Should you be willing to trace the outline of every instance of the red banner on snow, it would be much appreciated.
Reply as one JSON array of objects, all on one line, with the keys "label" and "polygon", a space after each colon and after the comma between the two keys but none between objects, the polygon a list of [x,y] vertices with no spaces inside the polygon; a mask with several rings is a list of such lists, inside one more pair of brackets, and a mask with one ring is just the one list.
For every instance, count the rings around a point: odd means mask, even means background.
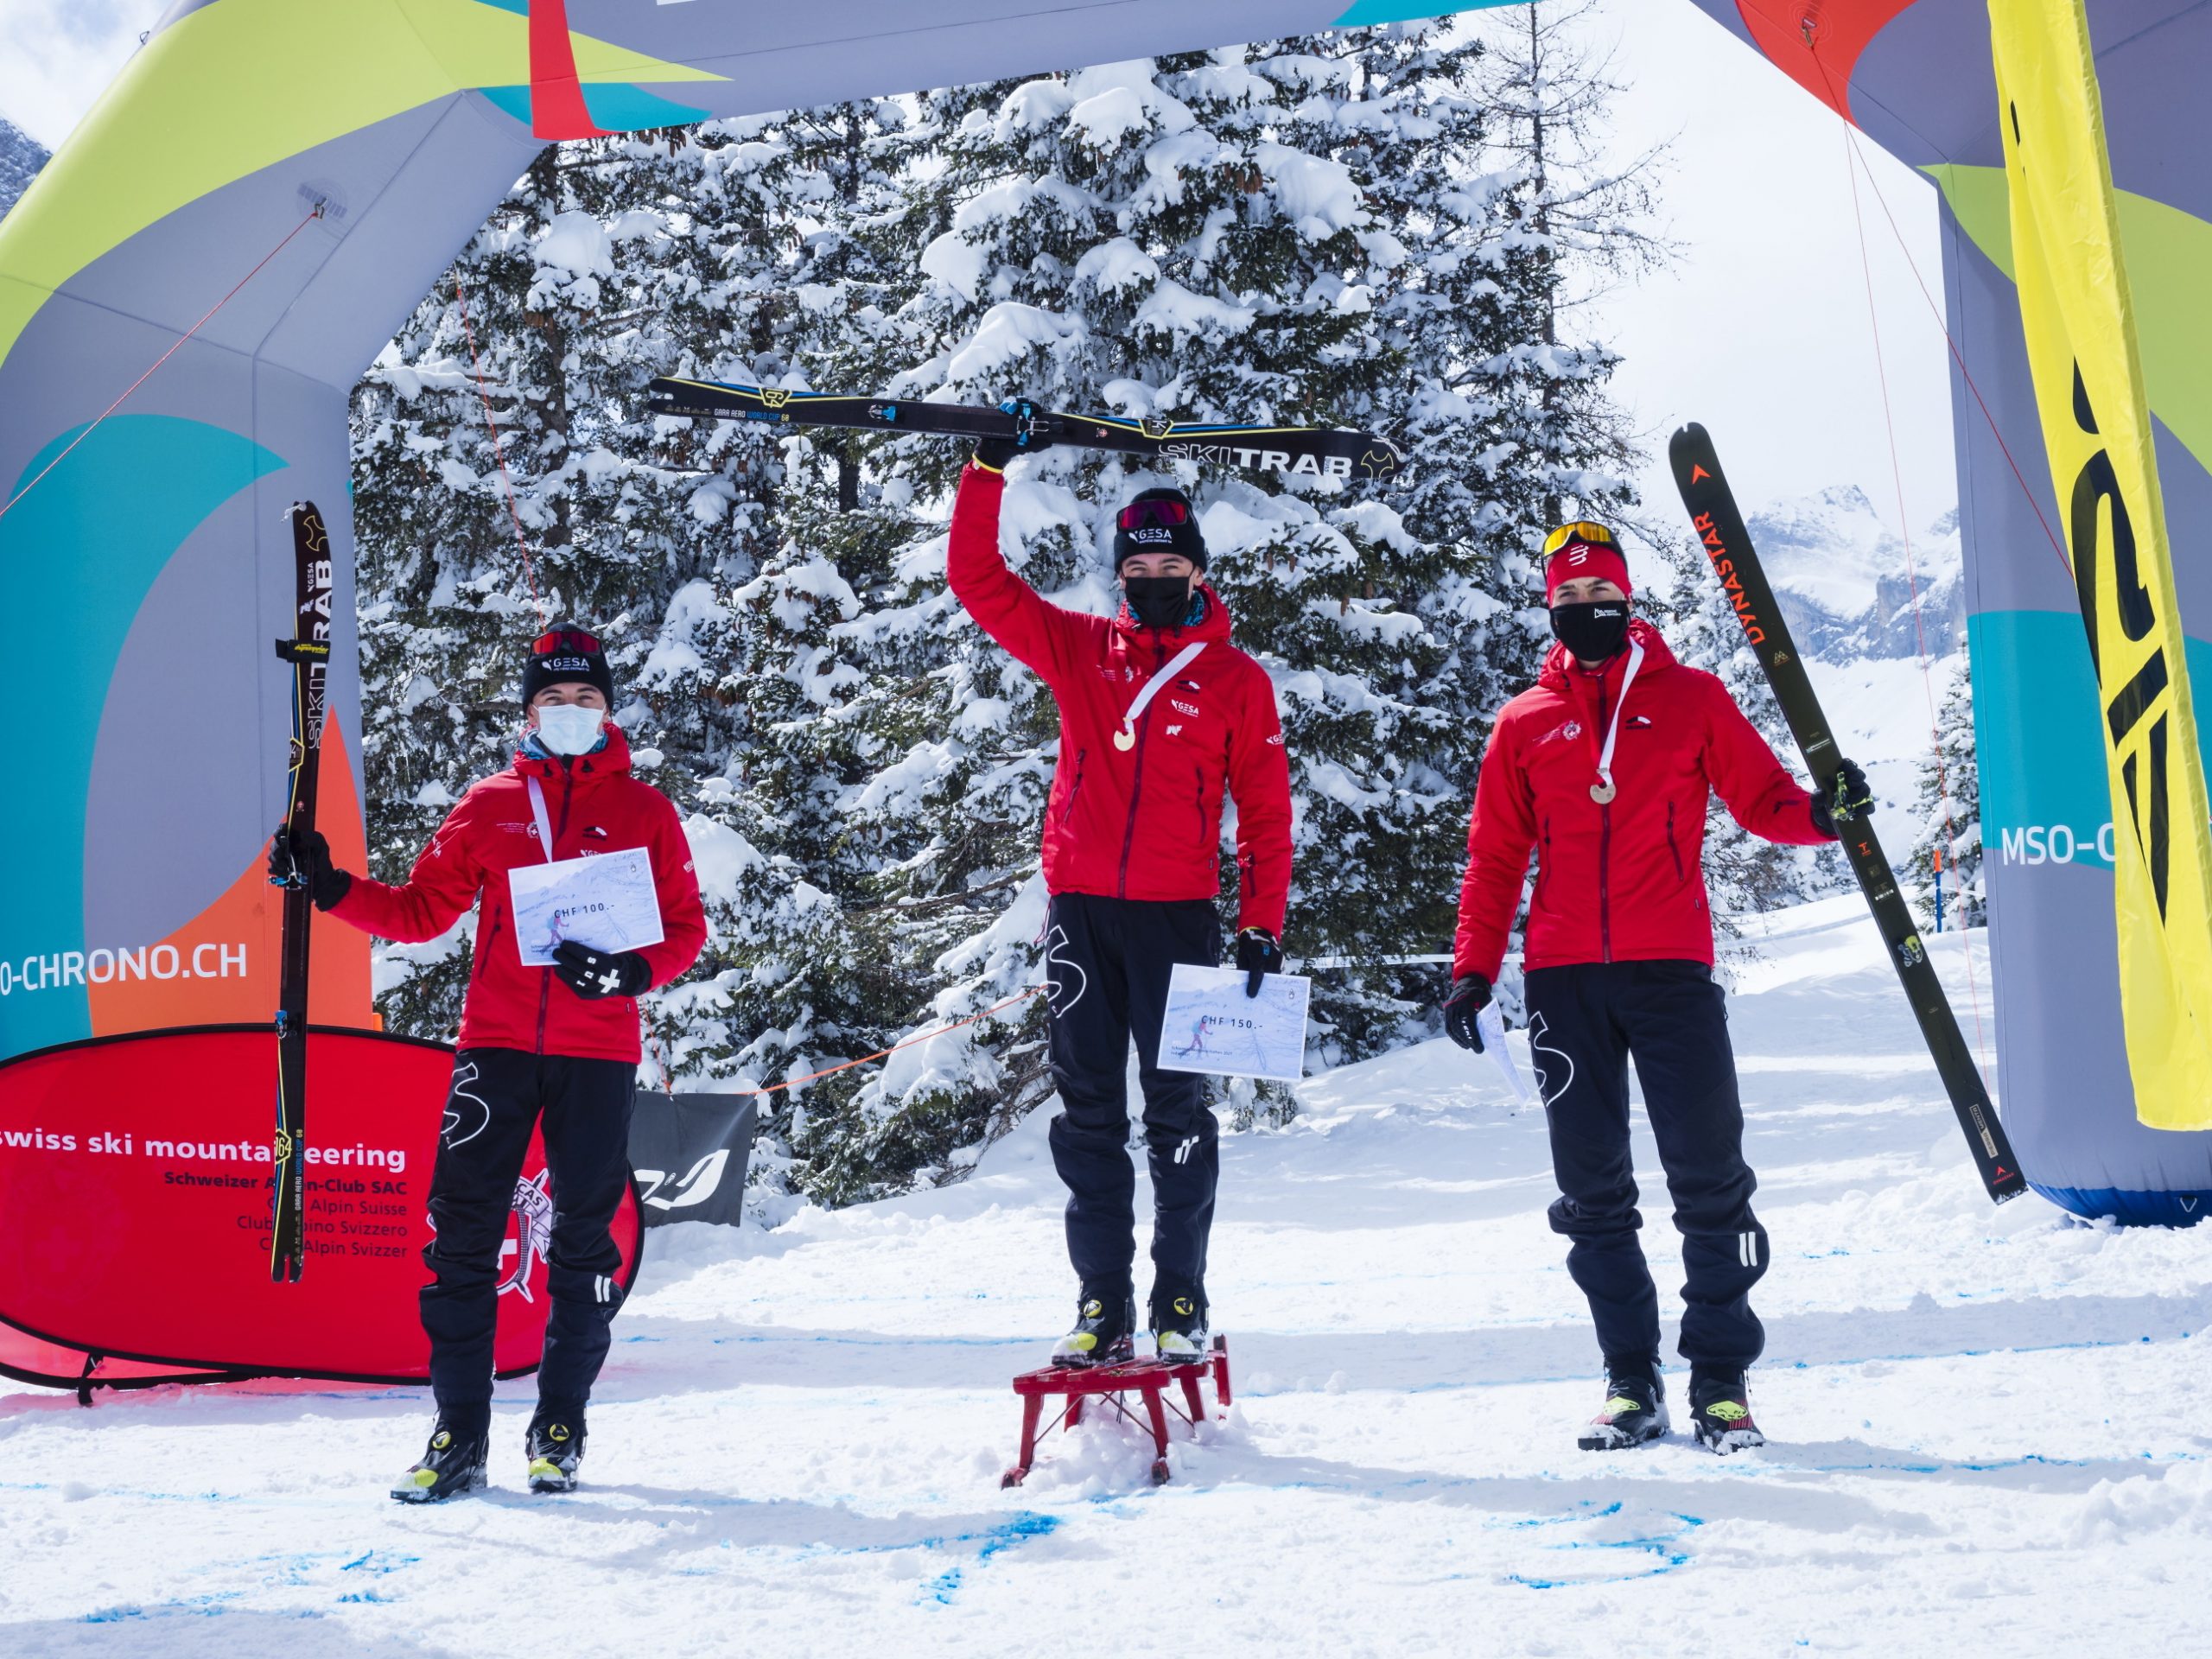
[{"label": "red banner on snow", "polygon": [[[429,1353],[416,1311],[429,1230],[425,1206],[451,1073],[450,1049],[357,1029],[315,1029],[309,1044],[305,1273],[296,1286],[270,1281],[270,1195],[277,1045],[267,1027],[221,1027],[146,1033],[41,1050],[0,1065],[0,1368],[34,1380],[73,1382],[86,1353],[175,1371],[251,1373],[398,1383],[425,1381]],[[534,1135],[520,1173],[504,1262],[494,1363],[502,1376],[530,1371],[539,1363],[547,1309],[545,1247],[551,1214],[543,1146]],[[641,1224],[633,1191],[613,1224],[626,1287],[636,1272]]]}]

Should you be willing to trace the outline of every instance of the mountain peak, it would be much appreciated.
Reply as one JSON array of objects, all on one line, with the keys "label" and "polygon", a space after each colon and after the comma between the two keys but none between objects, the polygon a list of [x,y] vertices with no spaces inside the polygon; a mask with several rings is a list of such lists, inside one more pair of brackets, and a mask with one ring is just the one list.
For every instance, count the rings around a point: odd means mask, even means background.
[{"label": "mountain peak", "polygon": [[[1783,610],[1803,651],[1828,658],[1911,655],[1924,628],[1931,651],[1947,652],[1963,632],[1960,537],[1955,510],[1912,534],[1910,549],[1859,485],[1846,483],[1780,501],[1748,516],[1747,524]],[[1916,580],[1923,628],[1913,624]]]}]

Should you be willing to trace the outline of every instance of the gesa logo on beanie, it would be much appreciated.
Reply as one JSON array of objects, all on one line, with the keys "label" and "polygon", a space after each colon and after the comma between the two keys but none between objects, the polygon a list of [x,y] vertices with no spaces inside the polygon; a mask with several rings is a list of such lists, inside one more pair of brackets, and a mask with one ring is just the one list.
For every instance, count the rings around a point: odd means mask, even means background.
[{"label": "gesa logo on beanie", "polygon": [[1147,544],[1154,543],[1172,543],[1174,539],[1173,530],[1157,526],[1147,526],[1124,532],[1132,543]]},{"label": "gesa logo on beanie", "polygon": [[552,657],[543,659],[544,668],[549,671],[588,673],[591,668],[589,659],[581,657]]}]

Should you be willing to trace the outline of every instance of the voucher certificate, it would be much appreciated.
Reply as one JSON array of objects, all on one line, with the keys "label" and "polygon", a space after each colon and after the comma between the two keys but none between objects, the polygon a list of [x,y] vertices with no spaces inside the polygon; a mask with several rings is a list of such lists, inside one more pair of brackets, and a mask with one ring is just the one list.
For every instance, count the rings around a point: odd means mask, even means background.
[{"label": "voucher certificate", "polygon": [[518,946],[524,966],[552,967],[554,946],[567,940],[602,951],[626,951],[663,942],[664,931],[648,850],[632,849],[601,855],[512,868],[509,875]]},{"label": "voucher certificate", "polygon": [[1310,979],[1301,976],[1267,975],[1256,997],[1247,996],[1248,974],[1243,969],[1177,963],[1172,972],[1157,1061],[1160,1069],[1297,1082],[1303,1074]]}]

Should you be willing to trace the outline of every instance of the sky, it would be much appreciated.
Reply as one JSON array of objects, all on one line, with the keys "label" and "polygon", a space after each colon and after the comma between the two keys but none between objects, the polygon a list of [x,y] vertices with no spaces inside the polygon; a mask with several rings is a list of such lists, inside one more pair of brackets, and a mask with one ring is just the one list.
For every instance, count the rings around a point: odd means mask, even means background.
[{"label": "sky", "polygon": [[137,47],[139,35],[153,27],[168,0],[0,0],[0,113],[51,150],[56,148]]},{"label": "sky", "polygon": [[[1674,264],[1603,303],[1592,327],[1624,359],[1615,389],[1633,413],[1652,463],[1642,480],[1648,505],[1664,508],[1671,495],[1662,461],[1667,435],[1683,420],[1707,425],[1747,508],[1839,485],[1859,484],[1893,530],[1898,507],[1840,120],[1687,0],[1599,0],[1587,25],[1594,43],[1612,48],[1615,77],[1626,85],[1614,111],[1620,153],[1670,144],[1662,189],[1662,227],[1679,247]],[[1864,143],[1876,181],[1904,233],[1910,264],[1874,200],[1865,200],[1866,235],[1903,480],[1904,526],[1916,534],[1956,502],[1948,382],[1942,334],[1913,277],[1913,263],[1941,298],[1936,191],[1928,181]],[[57,147],[163,10],[167,0],[0,0],[0,112],[50,148]]]},{"label": "sky", "polygon": [[1707,427],[1739,498],[1749,506],[1842,484],[1859,484],[1892,530],[1899,500],[1869,319],[1870,269],[1909,529],[1916,534],[1956,504],[1947,346],[1913,270],[1942,303],[1937,194],[1933,184],[1862,137],[1859,146],[1904,240],[1903,249],[1861,173],[1866,259],[1854,221],[1844,122],[1688,0],[1600,0],[1589,26],[1597,43],[1614,42],[1614,77],[1626,84],[1615,109],[1619,153],[1671,143],[1660,192],[1663,227],[1680,249],[1674,265],[1605,302],[1597,333],[1624,357],[1614,387],[1635,413],[1656,464],[1645,481],[1649,505],[1673,499],[1662,463],[1667,435],[1690,419]]}]

